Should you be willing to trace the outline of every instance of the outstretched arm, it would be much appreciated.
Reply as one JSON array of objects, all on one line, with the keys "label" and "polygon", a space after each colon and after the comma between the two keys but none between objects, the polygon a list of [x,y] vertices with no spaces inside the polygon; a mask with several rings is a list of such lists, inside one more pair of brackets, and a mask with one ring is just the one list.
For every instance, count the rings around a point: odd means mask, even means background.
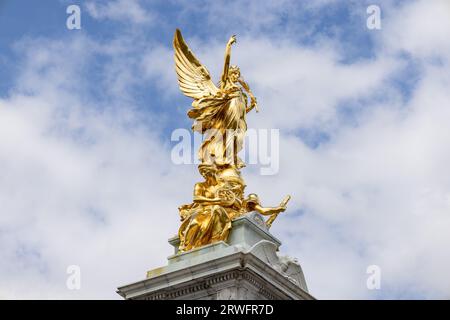
[{"label": "outstretched arm", "polygon": [[263,215],[269,215],[280,214],[278,213],[283,212],[286,210],[286,206],[290,199],[290,195],[287,195],[281,202],[279,206],[275,207],[264,207],[259,203],[259,199],[257,203],[250,203],[251,206],[249,207],[250,211],[254,210],[258,212]]},{"label": "outstretched arm", "polygon": [[286,208],[285,206],[273,207],[263,207],[258,204],[256,204],[254,208],[256,211],[263,215],[271,215],[282,212],[286,210]]},{"label": "outstretched arm", "polygon": [[231,48],[232,44],[236,42],[236,36],[234,35],[232,36],[231,36],[227,44],[225,52],[225,59],[223,73],[221,79],[221,89],[224,89],[226,82],[228,78],[228,73],[230,64],[231,52]]}]

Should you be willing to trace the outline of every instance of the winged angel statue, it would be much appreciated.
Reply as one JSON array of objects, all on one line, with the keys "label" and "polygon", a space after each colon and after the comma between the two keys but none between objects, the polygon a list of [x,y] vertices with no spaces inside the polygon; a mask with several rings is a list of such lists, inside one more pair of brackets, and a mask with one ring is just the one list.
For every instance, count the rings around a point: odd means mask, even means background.
[{"label": "winged angel statue", "polygon": [[251,211],[257,211],[264,215],[270,216],[266,223],[269,227],[278,214],[286,209],[286,205],[290,198],[288,195],[277,207],[262,207],[257,194],[251,194],[244,199],[245,184],[239,170],[246,165],[237,155],[242,149],[247,126],[246,121],[246,114],[254,108],[258,111],[257,101],[248,85],[242,78],[238,66],[230,65],[231,47],[236,41],[236,36],[231,36],[226,46],[224,67],[218,86],[214,84],[207,69],[195,56],[184,41],[181,32],[177,28],[173,41],[175,64],[180,89],[187,96],[193,98],[192,107],[188,112],[188,116],[195,121],[191,129],[203,134],[203,142],[199,149],[198,154],[200,160],[199,171],[205,180],[195,185],[193,202],[179,207],[180,216],[182,222],[178,234],[180,239],[179,252],[187,251],[201,246],[219,241],[226,241],[231,228],[231,221],[241,215]]}]

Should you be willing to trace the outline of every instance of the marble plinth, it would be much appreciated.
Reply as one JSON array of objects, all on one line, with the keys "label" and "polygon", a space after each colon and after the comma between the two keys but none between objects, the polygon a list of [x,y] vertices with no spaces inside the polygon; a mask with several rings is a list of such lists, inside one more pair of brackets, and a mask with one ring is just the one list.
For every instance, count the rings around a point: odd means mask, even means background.
[{"label": "marble plinth", "polygon": [[175,237],[168,240],[174,248],[174,254],[168,257],[168,265],[148,271],[146,279],[127,285],[118,288],[117,293],[126,299],[143,299],[148,300],[171,299],[227,299],[244,300],[249,299],[266,300],[289,299],[315,299],[309,294],[301,266],[297,260],[287,256],[280,255],[278,251],[281,244],[268,230],[261,215],[254,211],[233,221],[229,238],[226,243],[220,242],[201,247],[185,253],[178,254],[179,239]]}]

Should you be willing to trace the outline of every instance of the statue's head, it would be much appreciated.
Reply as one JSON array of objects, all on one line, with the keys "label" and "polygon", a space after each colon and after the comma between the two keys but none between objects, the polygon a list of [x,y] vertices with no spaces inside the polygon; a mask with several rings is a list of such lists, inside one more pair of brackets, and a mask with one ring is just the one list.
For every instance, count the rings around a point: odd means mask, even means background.
[{"label": "statue's head", "polygon": [[248,212],[256,210],[255,209],[256,205],[260,205],[260,201],[258,196],[256,194],[252,193],[248,195],[247,199],[245,199],[245,207]]},{"label": "statue's head", "polygon": [[260,202],[259,198],[256,194],[252,193],[253,194],[249,194],[247,200],[246,200],[250,205],[250,203],[255,205],[258,204],[259,206]]},{"label": "statue's head", "polygon": [[237,82],[240,77],[240,68],[235,65],[231,65],[229,69],[229,76],[230,80],[234,83]]}]

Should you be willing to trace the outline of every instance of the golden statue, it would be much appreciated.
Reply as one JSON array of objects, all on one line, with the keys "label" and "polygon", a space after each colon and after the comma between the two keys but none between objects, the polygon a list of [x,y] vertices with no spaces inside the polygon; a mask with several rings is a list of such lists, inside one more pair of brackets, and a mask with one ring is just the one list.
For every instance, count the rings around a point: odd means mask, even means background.
[{"label": "golden statue", "polygon": [[201,246],[219,241],[226,241],[231,228],[232,220],[250,211],[256,211],[264,215],[270,216],[266,223],[268,229],[279,213],[285,211],[290,196],[285,197],[278,207],[262,207],[257,195],[251,194],[244,199],[245,182],[241,177],[240,170],[246,164],[237,156],[243,147],[243,143],[247,128],[245,117],[247,113],[254,108],[258,111],[257,101],[246,82],[242,79],[238,66],[230,65],[231,47],[237,41],[235,36],[230,37],[225,49],[225,61],[222,75],[218,87],[214,84],[208,71],[193,54],[182,37],[181,32],[177,28],[173,42],[176,71],[180,89],[187,96],[193,98],[192,107],[188,112],[188,116],[194,120],[193,130],[201,133],[204,139],[198,153],[200,164],[198,168],[205,181],[195,184],[193,203],[180,206],[179,210],[182,223],[178,233],[180,240],[179,252],[184,252]]}]

